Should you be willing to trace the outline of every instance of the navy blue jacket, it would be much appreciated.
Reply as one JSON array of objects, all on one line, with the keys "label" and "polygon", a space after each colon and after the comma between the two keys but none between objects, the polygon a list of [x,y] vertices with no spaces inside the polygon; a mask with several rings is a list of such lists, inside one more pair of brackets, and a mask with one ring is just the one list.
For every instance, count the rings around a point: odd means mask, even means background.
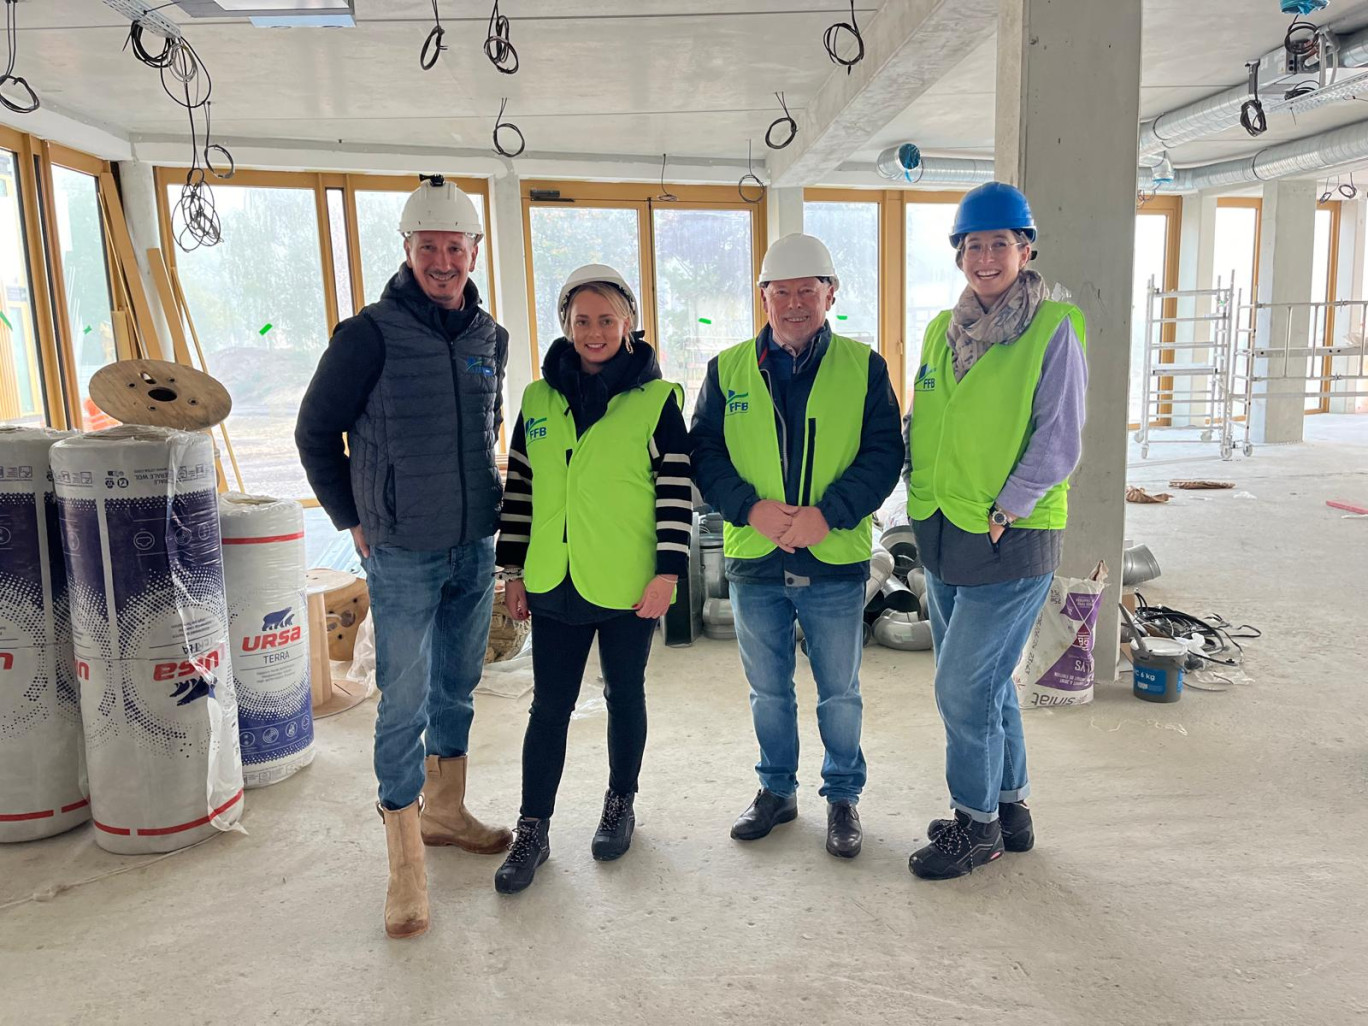
[{"label": "navy blue jacket", "polygon": [[[817,506],[832,529],[850,529],[879,508],[897,484],[904,458],[899,407],[882,356],[871,353],[859,452],[847,470],[828,487]],[[732,524],[746,526],[751,508],[760,500],[754,486],[741,477],[730,459],[723,434],[724,401],[715,357],[708,365],[707,374],[695,406],[690,434],[695,481],[706,502]],[[786,502],[798,506],[806,406],[818,368],[830,344],[831,330],[826,324],[796,361],[772,343],[771,329],[767,324],[755,341],[761,373],[773,401],[781,446],[787,444]],[[835,565],[822,562],[804,548],[788,554],[777,548],[760,559],[727,559],[727,576],[741,581],[780,582],[794,578],[868,577],[868,562]]]}]

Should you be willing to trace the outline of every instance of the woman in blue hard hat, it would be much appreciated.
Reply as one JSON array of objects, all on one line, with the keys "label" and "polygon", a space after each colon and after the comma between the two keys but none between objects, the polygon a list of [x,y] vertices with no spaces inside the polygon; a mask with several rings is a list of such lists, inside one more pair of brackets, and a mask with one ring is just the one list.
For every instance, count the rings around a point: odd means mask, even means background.
[{"label": "woman in blue hard hat", "polygon": [[926,330],[908,425],[908,507],[926,569],[927,597],[936,661],[935,694],[947,733],[946,772],[954,818],[933,820],[928,829],[929,843],[912,854],[909,869],[920,878],[947,879],[964,875],[1009,851],[1028,851],[1034,843],[1021,716],[1012,674],[1058,567],[1067,512],[1068,479],[1080,459],[1086,380],[1084,316],[1076,306],[1051,300],[1041,276],[1029,268],[1037,229],[1025,196],[1011,185],[991,181],[963,196],[949,241],[968,285],[954,308],[939,315]]},{"label": "woman in blue hard hat", "polygon": [[532,640],[534,691],[522,754],[522,804],[514,842],[494,881],[499,893],[525,890],[550,854],[549,827],[564,763],[568,728],[592,643],[597,640],[607,708],[609,784],[591,852],[600,862],[619,858],[629,849],[634,827],[634,800],[646,737],[645,671],[657,620],[669,607],[678,576],[688,571],[692,510],[688,447],[680,386],[663,381],[655,353],[636,329],[637,303],[629,284],[611,267],[591,263],[572,272],[562,289],[557,307],[564,336],[551,344],[539,379],[525,390],[512,440],[496,557],[506,581],[505,602],[513,619],[535,618]]}]

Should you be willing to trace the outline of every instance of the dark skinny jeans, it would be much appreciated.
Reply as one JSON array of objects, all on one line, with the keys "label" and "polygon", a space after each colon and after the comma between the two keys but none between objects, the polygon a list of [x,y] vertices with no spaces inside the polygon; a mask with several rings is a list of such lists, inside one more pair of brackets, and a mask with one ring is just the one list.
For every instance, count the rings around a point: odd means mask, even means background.
[{"label": "dark skinny jeans", "polygon": [[597,632],[607,708],[607,734],[611,790],[621,794],[636,793],[647,731],[644,685],[645,670],[657,621],[640,618],[630,611],[596,623],[571,624],[543,615],[535,616],[532,634],[534,693],[522,754],[523,779],[521,816],[550,818],[564,765],[569,721],[577,700],[592,642]]}]

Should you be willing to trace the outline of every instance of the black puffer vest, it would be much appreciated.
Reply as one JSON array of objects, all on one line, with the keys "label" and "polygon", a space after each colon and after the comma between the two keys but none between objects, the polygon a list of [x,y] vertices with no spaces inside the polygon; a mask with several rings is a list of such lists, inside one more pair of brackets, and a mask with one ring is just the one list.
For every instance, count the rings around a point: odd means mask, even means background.
[{"label": "black puffer vest", "polygon": [[[382,372],[349,436],[351,482],[359,516],[369,544],[436,551],[494,535],[503,491],[495,462],[499,389],[507,353],[507,333],[482,309],[477,309],[466,329],[449,341],[439,329],[440,311],[424,320],[410,294],[416,287],[404,268],[387,286],[380,300],[362,312],[376,326],[386,351]],[[474,288],[467,286],[466,302],[479,301]]]}]

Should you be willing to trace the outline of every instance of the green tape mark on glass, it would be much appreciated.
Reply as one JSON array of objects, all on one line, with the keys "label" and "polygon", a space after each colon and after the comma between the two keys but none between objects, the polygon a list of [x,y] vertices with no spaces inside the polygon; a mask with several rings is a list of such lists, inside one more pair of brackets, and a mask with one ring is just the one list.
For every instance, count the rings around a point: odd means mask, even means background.
[{"label": "green tape mark on glass", "polygon": [[708,318],[700,317],[698,319],[699,323],[707,325],[711,325],[712,321]]},{"label": "green tape mark on glass", "polygon": [[264,336],[273,329],[273,323],[267,322],[259,331],[260,335]]},{"label": "green tape mark on glass", "polygon": [[91,325],[86,325],[83,331],[83,335],[88,334],[93,330]]},{"label": "green tape mark on glass", "polygon": [[6,327],[10,328],[12,330],[13,326],[7,316],[0,310],[0,321],[3,321]]},{"label": "green tape mark on glass", "polygon": [[844,321],[848,319],[847,315],[836,315],[837,320]]}]

